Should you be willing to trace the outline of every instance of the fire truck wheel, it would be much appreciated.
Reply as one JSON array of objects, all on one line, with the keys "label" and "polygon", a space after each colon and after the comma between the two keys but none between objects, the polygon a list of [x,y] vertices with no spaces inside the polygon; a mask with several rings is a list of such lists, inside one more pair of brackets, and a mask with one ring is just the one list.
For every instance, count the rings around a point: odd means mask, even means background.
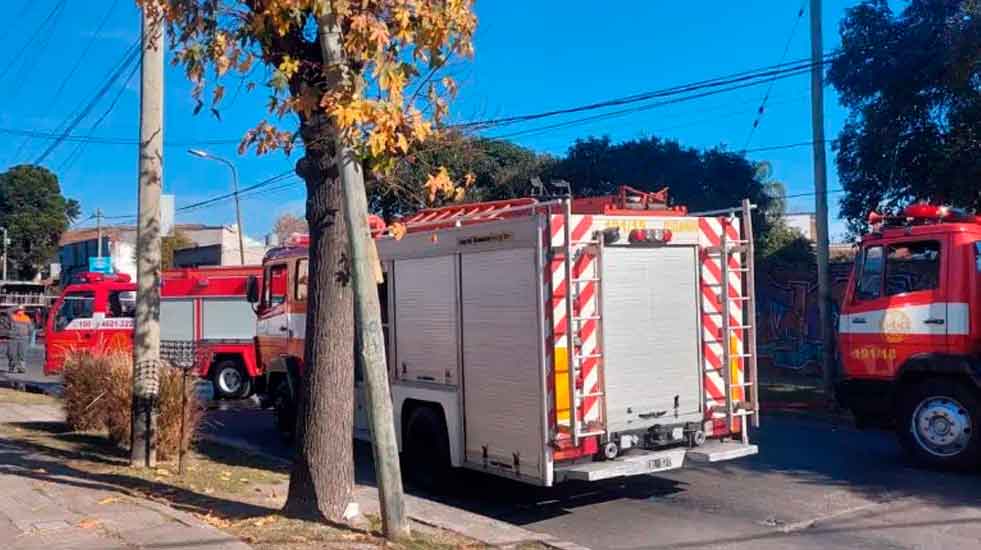
[{"label": "fire truck wheel", "polygon": [[414,485],[424,489],[437,490],[448,486],[451,475],[451,459],[446,424],[442,415],[431,407],[421,405],[412,411],[405,426],[404,440],[406,476]]},{"label": "fire truck wheel", "polygon": [[238,362],[231,359],[226,359],[218,362],[212,368],[212,379],[216,397],[220,399],[240,399],[246,397],[249,393],[251,389],[251,381],[245,370]]},{"label": "fire truck wheel", "polygon": [[972,390],[954,381],[942,380],[928,380],[909,389],[902,398],[897,428],[900,443],[908,454],[918,462],[931,467],[949,469],[968,469],[977,467],[981,456],[981,445],[977,431],[981,426],[978,396]]},{"label": "fire truck wheel", "polygon": [[273,406],[276,417],[277,428],[284,442],[289,443],[293,440],[297,419],[296,403],[292,396],[289,384],[285,377],[280,379],[273,392],[272,397]]}]

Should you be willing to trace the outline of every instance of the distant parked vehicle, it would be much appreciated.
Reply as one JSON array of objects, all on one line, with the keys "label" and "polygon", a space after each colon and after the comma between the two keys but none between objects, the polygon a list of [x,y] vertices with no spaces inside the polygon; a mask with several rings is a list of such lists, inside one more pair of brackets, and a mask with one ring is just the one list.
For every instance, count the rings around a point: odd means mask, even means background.
[{"label": "distant parked vehicle", "polygon": [[[261,374],[255,355],[255,312],[246,300],[246,285],[250,276],[260,276],[260,267],[214,267],[168,270],[162,273],[160,323],[163,352],[183,351],[190,353],[195,374],[212,381],[216,396],[222,398],[242,398],[251,394]],[[62,370],[66,354],[71,350],[113,351],[132,352],[136,286],[127,274],[105,275],[98,273],[84,273],[66,287],[52,309],[47,322],[45,374],[56,374]]]},{"label": "distant parked vehicle", "polygon": [[870,215],[871,231],[862,237],[860,249],[841,308],[838,339],[843,375],[835,393],[842,405],[853,412],[860,426],[894,427],[904,449],[918,461],[937,467],[968,468],[981,465],[981,316],[981,217],[963,211],[926,204],[913,204],[896,216]]}]

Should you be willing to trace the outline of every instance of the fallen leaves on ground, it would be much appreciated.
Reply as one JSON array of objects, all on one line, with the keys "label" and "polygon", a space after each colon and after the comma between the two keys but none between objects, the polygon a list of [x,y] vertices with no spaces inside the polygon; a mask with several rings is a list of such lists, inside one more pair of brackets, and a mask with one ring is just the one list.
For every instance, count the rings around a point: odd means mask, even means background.
[{"label": "fallen leaves on ground", "polygon": [[94,529],[100,526],[102,522],[98,519],[92,518],[87,518],[82,520],[78,523],[78,527],[82,529]]}]

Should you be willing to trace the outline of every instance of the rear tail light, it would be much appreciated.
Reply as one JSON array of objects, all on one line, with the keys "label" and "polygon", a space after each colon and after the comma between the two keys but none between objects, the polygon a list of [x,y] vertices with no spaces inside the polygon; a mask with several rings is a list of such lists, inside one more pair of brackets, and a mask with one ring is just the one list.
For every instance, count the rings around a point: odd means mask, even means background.
[{"label": "rear tail light", "polygon": [[664,244],[671,241],[673,235],[670,229],[638,229],[630,231],[628,239],[631,244]]}]

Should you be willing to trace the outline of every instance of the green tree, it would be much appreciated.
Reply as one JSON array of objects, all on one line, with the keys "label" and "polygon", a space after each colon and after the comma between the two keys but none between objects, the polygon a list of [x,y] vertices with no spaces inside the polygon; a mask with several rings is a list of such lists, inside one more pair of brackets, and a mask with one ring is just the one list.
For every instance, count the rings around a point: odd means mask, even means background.
[{"label": "green tree", "polygon": [[[494,200],[529,195],[531,191],[530,180],[546,173],[555,161],[552,157],[542,155],[516,144],[505,141],[470,136],[457,132],[448,132],[414,146],[406,157],[400,160],[392,172],[376,180],[369,188],[371,210],[388,219],[394,216],[408,214],[431,204],[425,193],[425,185],[432,174],[444,167],[450,173],[462,175],[465,185],[462,199],[468,201]],[[436,204],[444,204],[457,197],[437,197]]]},{"label": "green tree", "polygon": [[840,27],[842,42],[841,54],[833,59],[828,76],[850,114],[836,144],[838,175],[846,193],[841,205],[841,215],[848,220],[851,232],[863,232],[867,213],[878,208],[892,209],[918,199],[975,208],[981,205],[981,92],[981,2],[977,0],[910,0],[899,14],[893,11],[887,0],[867,0],[848,11]]},{"label": "green tree", "polygon": [[58,242],[62,234],[80,214],[79,202],[62,196],[57,176],[43,167],[30,165],[18,165],[0,174],[0,226],[8,230],[10,241],[8,252],[9,269],[8,278],[31,279],[56,255]]},{"label": "green tree", "polygon": [[165,236],[161,238],[161,265],[163,269],[170,269],[174,267],[174,261],[175,251],[193,246],[195,243],[184,233],[175,229],[174,234],[170,236]]}]

